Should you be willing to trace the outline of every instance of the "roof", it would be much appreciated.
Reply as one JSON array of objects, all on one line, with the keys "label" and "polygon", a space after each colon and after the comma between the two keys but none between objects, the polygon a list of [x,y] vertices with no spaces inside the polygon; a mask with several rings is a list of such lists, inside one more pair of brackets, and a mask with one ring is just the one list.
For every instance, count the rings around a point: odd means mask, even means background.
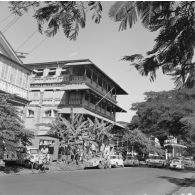
[{"label": "roof", "polygon": [[3,47],[5,53],[6,52],[7,55],[6,56],[17,62],[21,64],[22,62],[15,52],[14,50],[5,37],[1,31],[0,32],[0,43]]},{"label": "roof", "polygon": [[42,66],[40,65],[53,66],[55,64],[59,65],[60,66],[66,65],[67,66],[83,66],[81,65],[85,66],[88,65],[86,66],[91,66],[93,67],[100,72],[106,77],[116,86],[117,94],[122,95],[127,95],[128,93],[123,89],[111,78],[105,73],[97,66],[90,60],[88,59],[83,59],[79,60],[75,60],[59,61],[46,62],[38,63],[34,63],[24,64],[27,66]]},{"label": "roof", "polygon": [[1,31],[0,32],[0,56],[1,56],[15,63],[25,69],[29,71],[31,71],[31,70],[24,66],[23,63],[17,55],[16,53],[10,44],[5,37]]}]

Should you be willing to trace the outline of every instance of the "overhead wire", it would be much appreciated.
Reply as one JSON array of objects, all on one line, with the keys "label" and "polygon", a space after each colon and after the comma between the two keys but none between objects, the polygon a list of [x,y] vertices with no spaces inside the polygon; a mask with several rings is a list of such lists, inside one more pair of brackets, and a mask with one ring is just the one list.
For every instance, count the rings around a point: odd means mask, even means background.
[{"label": "overhead wire", "polygon": [[4,33],[12,27],[21,17],[19,16],[17,16],[7,24],[2,30],[3,34]]},{"label": "overhead wire", "polygon": [[34,51],[35,50],[42,44],[43,44],[44,40],[45,41],[47,37],[46,37],[42,40],[36,45],[27,53],[32,54]]},{"label": "overhead wire", "polygon": [[9,15],[5,17],[1,20],[0,19],[0,24],[1,24],[7,20],[12,14],[9,14]]},{"label": "overhead wire", "polygon": [[35,34],[39,31],[37,30],[34,31],[21,43],[16,50],[20,50],[18,49],[22,48],[22,46],[24,46]]}]

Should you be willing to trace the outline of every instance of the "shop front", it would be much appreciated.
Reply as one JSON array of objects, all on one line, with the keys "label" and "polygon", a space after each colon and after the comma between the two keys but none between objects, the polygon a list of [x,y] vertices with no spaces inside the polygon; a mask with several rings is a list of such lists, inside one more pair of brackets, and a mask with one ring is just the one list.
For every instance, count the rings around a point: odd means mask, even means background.
[{"label": "shop front", "polygon": [[33,147],[35,147],[39,149],[40,151],[43,148],[47,148],[48,150],[48,154],[50,155],[51,161],[57,161],[58,159],[59,143],[59,139],[46,135],[39,135],[35,137],[32,141]]}]

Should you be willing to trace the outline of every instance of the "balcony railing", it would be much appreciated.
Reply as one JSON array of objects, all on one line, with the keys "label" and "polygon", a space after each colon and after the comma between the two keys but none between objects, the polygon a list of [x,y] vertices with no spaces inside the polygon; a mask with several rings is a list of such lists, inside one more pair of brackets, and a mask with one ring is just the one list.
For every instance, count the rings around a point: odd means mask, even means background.
[{"label": "balcony railing", "polygon": [[115,121],[115,117],[114,114],[111,113],[102,108],[101,108],[98,106],[93,105],[95,104],[89,103],[86,101],[84,101],[84,107],[87,109],[93,111],[91,112],[95,112],[95,113],[100,115],[111,120]]},{"label": "balcony railing", "polygon": [[64,82],[68,84],[75,84],[84,83],[84,82],[90,86],[90,87],[96,91],[98,91],[101,95],[105,96],[106,94],[106,98],[107,98],[114,103],[118,103],[116,101],[116,96],[111,94],[112,93],[108,93],[108,91],[104,89],[104,88],[100,86],[95,82],[88,78],[83,76],[70,76],[66,75],[68,76],[49,77],[35,77],[31,78],[31,85],[34,84],[52,83],[64,83]]},{"label": "balcony railing", "polygon": [[53,103],[53,99],[43,99],[42,102],[42,104],[52,104]]}]

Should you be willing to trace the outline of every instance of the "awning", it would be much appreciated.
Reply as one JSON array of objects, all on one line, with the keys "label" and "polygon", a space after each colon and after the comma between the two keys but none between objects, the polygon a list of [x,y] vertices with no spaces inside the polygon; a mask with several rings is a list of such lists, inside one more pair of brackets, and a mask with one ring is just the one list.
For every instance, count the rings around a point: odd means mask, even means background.
[{"label": "awning", "polygon": [[61,108],[63,109],[59,109],[58,112],[60,114],[64,114],[62,113],[66,114],[70,114],[72,112],[76,114],[84,114],[93,116],[108,122],[114,124],[115,126],[122,127],[124,130],[124,126],[123,126],[120,124],[114,121],[108,119],[104,117],[90,111],[84,108]]},{"label": "awning", "polygon": [[169,144],[164,144],[164,148],[166,146],[173,146],[183,148],[188,148],[186,146],[179,144],[171,143],[167,143]]}]

